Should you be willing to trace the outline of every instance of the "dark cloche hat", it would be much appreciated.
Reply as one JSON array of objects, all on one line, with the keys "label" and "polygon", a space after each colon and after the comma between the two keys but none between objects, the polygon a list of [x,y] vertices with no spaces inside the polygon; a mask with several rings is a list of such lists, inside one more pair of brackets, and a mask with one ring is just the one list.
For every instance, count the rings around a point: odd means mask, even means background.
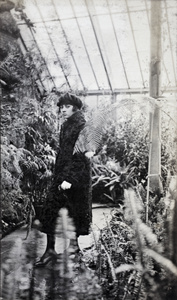
[{"label": "dark cloche hat", "polygon": [[81,109],[82,105],[82,101],[79,99],[81,98],[79,98],[73,94],[69,93],[67,93],[65,94],[59,98],[59,102],[58,100],[57,106],[65,105],[68,104],[78,107],[78,109]]}]

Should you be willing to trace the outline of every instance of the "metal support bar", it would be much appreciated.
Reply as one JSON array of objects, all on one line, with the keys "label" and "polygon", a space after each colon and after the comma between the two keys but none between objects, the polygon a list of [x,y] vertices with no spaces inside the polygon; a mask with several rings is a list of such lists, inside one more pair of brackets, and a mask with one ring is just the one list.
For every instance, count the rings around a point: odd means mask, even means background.
[{"label": "metal support bar", "polygon": [[[78,93],[80,94],[84,94],[92,96],[97,95],[113,95],[111,94],[119,95],[123,95],[140,94],[144,95],[145,94],[149,94],[149,88],[138,89],[138,88],[136,89],[115,89],[111,91],[110,89],[91,90],[79,90]],[[166,92],[177,92],[177,87],[166,88]]]},{"label": "metal support bar", "polygon": [[[21,34],[20,32],[20,39],[22,43],[24,48],[25,48],[26,51],[28,51],[28,49]],[[38,77],[40,83],[43,88],[44,89],[45,89],[44,85],[42,81],[39,73],[36,67],[36,70]]]},{"label": "metal support bar", "polygon": [[169,41],[170,49],[172,60],[173,71],[175,80],[176,87],[177,85],[176,70],[174,59],[173,53],[172,50],[172,44],[170,30],[169,21],[167,7],[166,0],[164,0],[165,7],[166,13],[167,25],[168,29]]},{"label": "metal support bar", "polygon": [[19,36],[20,36],[21,43],[22,42],[23,46],[27,52],[28,50],[28,49],[21,34],[20,32]]},{"label": "metal support bar", "polygon": [[150,79],[150,97],[154,98],[154,107],[153,112],[150,113],[150,146],[149,153],[148,176],[147,194],[146,205],[146,223],[148,220],[149,193],[149,191],[153,192],[159,197],[162,192],[161,173],[161,113],[160,106],[156,102],[155,98],[158,99],[160,95],[160,88],[161,82],[160,78],[161,72],[161,1],[157,0],[151,2],[151,21],[150,25],[151,39],[151,49]]},{"label": "metal support bar", "polygon": [[155,98],[159,98],[160,94],[161,84],[161,1],[157,0],[153,0],[155,1],[151,1],[151,24],[150,29],[151,33],[150,54],[151,58],[150,69],[150,97]]},{"label": "metal support bar", "polygon": [[111,22],[112,24],[115,37],[118,50],[122,64],[123,69],[127,84],[128,88],[130,88],[130,85],[129,84],[127,75],[124,64],[122,54],[121,52],[119,43],[116,31],[114,24],[113,18],[110,10],[110,5],[108,1],[109,0],[105,0],[107,1],[107,4],[110,16]]},{"label": "metal support bar", "polygon": [[76,69],[80,80],[83,87],[85,90],[85,88],[82,78],[80,74],[79,69],[77,65],[76,61],[74,57],[73,52],[71,49],[70,45],[69,44],[69,40],[68,42],[67,36],[64,29],[60,18],[55,4],[53,0],[51,0],[55,10],[56,14],[58,18],[58,20],[60,24],[63,34],[64,38],[65,38],[66,42],[67,45],[72,58]]},{"label": "metal support bar", "polygon": [[116,95],[120,95],[120,94],[124,95],[129,94],[147,94],[149,93],[149,89],[147,88],[145,89],[116,89],[112,90],[108,89],[96,90],[91,90],[81,91],[80,89],[79,93],[82,94],[91,95],[89,96],[96,95],[109,95],[111,96],[112,94]]},{"label": "metal support bar", "polygon": [[[102,61],[106,75],[109,86],[112,92],[112,86],[109,76],[105,61],[104,60],[104,59],[101,48],[96,28],[97,27],[98,30],[98,27],[94,21],[90,10],[90,1],[86,0],[85,1],[85,3],[88,13],[92,27],[95,37],[99,51]],[[100,32],[99,35],[100,36],[101,36]]]},{"label": "metal support bar", "polygon": [[46,62],[41,52],[35,37],[33,32],[31,28],[32,27],[29,27],[31,34],[33,38],[33,40],[35,43],[41,58],[42,58],[43,61],[46,67],[47,73],[48,71],[49,79],[50,77],[52,81],[55,88],[56,88],[55,82],[54,81],[51,75]]},{"label": "metal support bar", "polygon": [[135,37],[132,23],[129,9],[127,2],[127,0],[125,0],[127,10],[129,21],[131,27],[132,35],[135,47],[135,49],[137,57],[139,67],[142,81],[143,85],[144,88],[145,86],[145,85],[142,71],[141,66],[139,55],[137,48],[136,41]]},{"label": "metal support bar", "polygon": [[36,0],[35,1],[35,3],[41,18],[43,23],[48,36],[53,49],[57,59],[59,63],[61,69],[65,78],[66,82],[70,89],[70,85],[66,74],[65,73],[65,72],[60,59],[57,52],[56,51],[54,44],[51,38],[49,33],[48,28],[45,23],[44,19],[38,5]]},{"label": "metal support bar", "polygon": [[[150,30],[150,21],[149,17],[147,4],[147,0],[144,0],[145,4],[147,17],[148,21],[149,28]],[[167,77],[168,81],[168,84],[170,82],[169,75],[167,71],[167,69],[163,60],[163,56],[162,59],[162,63]]]},{"label": "metal support bar", "polygon": [[[46,23],[54,22],[58,22],[58,18],[53,18],[46,20]],[[138,12],[144,12],[149,9],[135,9],[137,10],[133,10],[131,11],[135,13]],[[72,17],[61,17],[60,20],[62,21],[67,20],[71,20],[74,18]],[[112,15],[122,15],[122,11],[118,11],[116,12],[112,12]],[[100,14],[95,14],[95,16],[106,16],[109,14],[105,13],[98,13]],[[83,15],[81,16],[77,16],[78,19],[83,19],[87,17],[87,15]],[[26,24],[22,21],[17,21],[17,25],[23,25]],[[43,22],[38,20],[39,21],[33,21],[33,24],[40,24]],[[176,6],[169,6],[169,9],[174,9],[172,8],[176,9]],[[143,0],[145,1],[147,1],[145,0]],[[150,0],[147,0],[148,1]]]},{"label": "metal support bar", "polygon": [[99,90],[99,86],[98,82],[93,66],[91,61],[90,56],[87,49],[83,36],[83,35],[80,28],[79,24],[78,19],[76,16],[74,8],[72,3],[71,0],[69,0],[70,2],[70,4],[72,8],[73,12],[78,28],[80,34],[84,47],[86,53],[90,64],[90,68],[91,67],[96,83]]}]

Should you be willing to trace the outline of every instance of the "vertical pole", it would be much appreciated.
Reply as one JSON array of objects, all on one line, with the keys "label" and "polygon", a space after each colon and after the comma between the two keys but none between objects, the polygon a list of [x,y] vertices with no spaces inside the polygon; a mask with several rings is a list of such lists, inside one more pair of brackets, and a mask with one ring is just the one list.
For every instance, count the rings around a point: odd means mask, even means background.
[{"label": "vertical pole", "polygon": [[[116,122],[117,118],[117,108],[115,108],[112,113],[112,117],[115,122]],[[112,93],[111,98],[111,103],[114,104],[116,103],[116,98],[117,98],[115,93]]]},{"label": "vertical pole", "polygon": [[150,34],[150,60],[151,58],[150,67],[150,96],[157,99],[159,97],[160,91],[160,87],[161,59],[161,0],[151,0],[151,13]]},{"label": "vertical pole", "polygon": [[[171,178],[171,183],[169,187],[169,189],[171,197],[174,201],[173,215],[172,222],[172,261],[177,267],[177,174]],[[177,125],[176,123],[175,130],[175,136],[177,136]],[[177,169],[177,161],[176,159],[175,166],[176,171]],[[176,149],[175,153],[177,158],[177,147],[175,147]],[[174,115],[177,115],[177,107],[175,110],[176,114]],[[177,92],[175,95],[175,99],[177,96]],[[176,146],[176,143],[174,143],[174,146]],[[177,287],[176,290],[177,292]]]},{"label": "vertical pole", "polygon": [[151,34],[150,41],[150,97],[154,98],[153,112],[150,112],[150,141],[148,175],[147,203],[146,208],[146,222],[148,219],[148,214],[149,190],[159,195],[162,191],[162,187],[160,175],[161,175],[161,121],[161,115],[160,108],[157,102],[160,95],[161,79],[161,4],[162,0],[151,0],[151,13],[150,36]]}]

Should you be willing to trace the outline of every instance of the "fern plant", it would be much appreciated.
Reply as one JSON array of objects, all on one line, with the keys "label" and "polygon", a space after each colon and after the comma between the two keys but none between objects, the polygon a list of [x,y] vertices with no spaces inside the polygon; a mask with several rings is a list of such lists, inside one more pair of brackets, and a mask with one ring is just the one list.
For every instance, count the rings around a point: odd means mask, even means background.
[{"label": "fern plant", "polygon": [[[88,116],[88,122],[80,138],[81,151],[89,151],[96,152],[92,159],[93,179],[93,197],[94,201],[104,201],[117,202],[119,197],[121,199],[123,195],[123,189],[133,185],[134,187],[139,182],[144,186],[146,185],[147,177],[148,155],[148,120],[147,113],[143,114],[141,108],[136,100],[124,99],[118,103],[110,105],[105,108],[98,109],[98,111],[94,111],[90,118]],[[117,116],[113,119],[113,112]],[[79,150],[79,145],[76,144]]]},{"label": "fern plant", "polygon": [[[81,151],[83,152],[90,151],[96,152],[98,150],[102,143],[102,137],[105,131],[107,126],[109,126],[110,122],[110,120],[114,120],[119,119],[119,114],[126,113],[131,110],[136,108],[137,110],[137,104],[139,104],[136,100],[132,99],[122,99],[120,102],[103,106],[102,107],[95,110],[90,111],[88,117],[85,127],[80,134],[75,146],[74,152]],[[132,116],[129,116],[130,117],[132,122]],[[116,125],[114,122],[114,126],[116,127]],[[128,114],[127,115],[126,117],[128,117]]]},{"label": "fern plant", "polygon": [[[100,279],[103,285],[103,298],[108,299],[117,299],[116,296],[120,299],[135,299],[144,299],[148,296],[148,299],[156,299],[167,300],[166,295],[170,296],[170,289],[175,295],[175,289],[174,284],[177,273],[177,269],[175,265],[167,256],[164,246],[164,240],[160,241],[153,228],[144,223],[144,205],[137,187],[137,190],[130,188],[125,191],[124,204],[113,210],[112,214],[113,216],[111,221],[106,228],[102,230],[100,239],[103,246],[101,252],[102,262],[99,266],[98,272],[102,274]],[[110,284],[112,288],[109,290]]]},{"label": "fern plant", "polygon": [[[80,133],[75,145],[74,149],[74,153],[79,152],[84,152],[82,153],[91,152],[95,153],[100,146],[101,144],[104,127],[106,120],[106,116],[108,115],[108,111],[104,110],[99,110],[94,113],[92,112],[89,119],[88,119],[84,128]],[[110,108],[109,106],[109,110],[110,112]]]}]

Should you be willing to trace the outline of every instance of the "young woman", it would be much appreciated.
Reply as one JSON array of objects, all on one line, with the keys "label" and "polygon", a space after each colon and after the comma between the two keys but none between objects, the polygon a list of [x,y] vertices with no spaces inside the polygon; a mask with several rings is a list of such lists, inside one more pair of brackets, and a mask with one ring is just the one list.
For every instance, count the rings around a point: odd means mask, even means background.
[{"label": "young woman", "polygon": [[52,255],[56,254],[55,249],[55,228],[59,210],[63,207],[67,208],[69,212],[69,216],[72,217],[75,225],[77,238],[81,235],[88,235],[90,224],[92,220],[91,203],[91,168],[89,159],[85,155],[84,153],[77,153],[73,154],[74,147],[80,132],[84,128],[85,122],[84,116],[81,110],[82,106],[82,102],[79,98],[72,94],[66,93],[65,95],[60,97],[58,102],[59,110],[65,120],[61,128],[59,143],[59,150],[57,155],[51,188],[44,207],[41,220],[42,226],[42,231],[47,234],[47,244],[45,252],[41,258],[34,264],[39,267],[43,266],[51,260]]}]

